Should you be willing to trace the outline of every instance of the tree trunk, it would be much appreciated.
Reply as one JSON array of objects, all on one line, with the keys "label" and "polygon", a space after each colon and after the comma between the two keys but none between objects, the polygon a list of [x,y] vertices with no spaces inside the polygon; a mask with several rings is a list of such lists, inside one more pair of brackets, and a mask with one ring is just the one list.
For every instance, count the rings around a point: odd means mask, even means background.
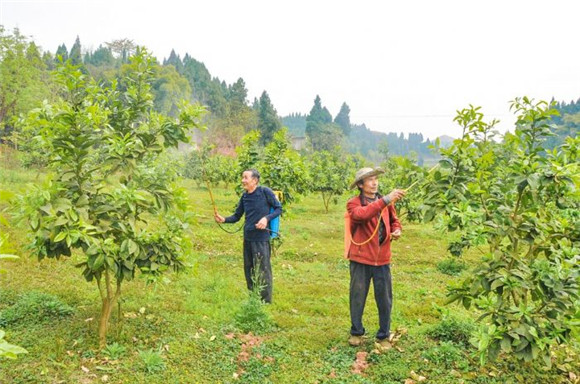
[{"label": "tree trunk", "polygon": [[109,321],[113,306],[112,300],[108,298],[103,300],[101,314],[99,324],[99,348],[102,349],[106,346],[106,339]]},{"label": "tree trunk", "polygon": [[121,282],[117,279],[116,286],[116,290],[113,292],[112,284],[109,272],[109,270],[106,270],[105,273],[106,294],[102,294],[102,307],[101,314],[99,322],[99,346],[102,350],[106,345],[106,339],[111,313],[121,294]]}]

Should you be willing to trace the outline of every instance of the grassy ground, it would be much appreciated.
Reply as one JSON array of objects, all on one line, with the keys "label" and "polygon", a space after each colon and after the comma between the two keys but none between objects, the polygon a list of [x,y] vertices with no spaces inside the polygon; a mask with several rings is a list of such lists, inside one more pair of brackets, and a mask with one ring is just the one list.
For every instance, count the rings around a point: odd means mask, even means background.
[{"label": "grassy ground", "polygon": [[[179,275],[171,275],[155,285],[147,285],[144,279],[125,283],[122,302],[112,319],[107,351],[98,350],[97,326],[100,304],[96,284],[86,282],[74,265],[82,258],[78,254],[65,261],[44,260],[40,263],[26,255],[24,232],[20,229],[0,227],[10,235],[12,251],[22,255],[19,261],[2,263],[8,273],[0,276],[0,314],[23,315],[5,328],[9,342],[25,347],[30,352],[16,360],[0,360],[0,383],[268,383],[405,383],[418,382],[423,375],[428,383],[555,383],[574,382],[570,372],[579,371],[574,351],[561,352],[552,370],[544,370],[534,365],[515,364],[506,359],[494,366],[480,367],[472,356],[473,350],[461,344],[435,340],[427,333],[443,323],[435,305],[443,306],[446,285],[462,276],[451,277],[438,271],[436,263],[445,258],[446,238],[426,225],[404,223],[404,237],[394,244],[392,265],[394,292],[393,328],[402,336],[393,349],[378,352],[371,337],[363,347],[353,348],[347,345],[349,325],[348,300],[348,262],[342,258],[342,234],[345,197],[326,215],[320,196],[310,196],[295,204],[282,221],[283,243],[272,260],[274,277],[274,303],[257,309],[269,315],[271,322],[248,333],[241,331],[237,317],[248,304],[241,258],[242,234],[230,235],[220,230],[213,221],[208,192],[187,183],[197,223],[191,230],[195,249],[191,270]],[[1,170],[0,189],[25,193],[27,183],[38,181],[39,175],[12,168]],[[214,192],[221,213],[229,215],[238,199],[233,192],[218,188]],[[364,318],[365,325],[371,336],[378,327],[378,318],[371,289]],[[457,333],[470,324],[475,316],[456,306],[448,308],[460,326],[449,331]],[[465,258],[473,266],[479,256],[475,250]]]}]

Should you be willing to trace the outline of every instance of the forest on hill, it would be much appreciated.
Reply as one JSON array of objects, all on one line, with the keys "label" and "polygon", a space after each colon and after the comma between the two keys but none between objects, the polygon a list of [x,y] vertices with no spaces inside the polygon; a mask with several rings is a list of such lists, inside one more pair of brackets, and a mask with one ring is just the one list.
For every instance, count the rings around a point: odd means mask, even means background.
[{"label": "forest on hill", "polygon": [[[348,153],[361,155],[376,165],[390,155],[409,157],[419,164],[435,162],[436,156],[431,148],[437,143],[424,138],[421,133],[386,133],[374,131],[364,124],[352,124],[350,120],[350,107],[344,101],[339,112],[333,117],[318,95],[314,95],[313,105],[309,113],[299,112],[280,117],[266,89],[260,97],[250,101],[245,81],[242,77],[230,85],[211,73],[204,63],[186,53],[182,57],[172,49],[169,56],[155,63],[155,80],[152,86],[155,110],[169,116],[175,116],[182,100],[201,103],[208,110],[204,122],[208,129],[204,133],[196,133],[195,141],[199,144],[203,142],[212,145],[215,151],[227,155],[233,155],[244,135],[253,130],[260,131],[260,144],[264,146],[272,141],[273,135],[285,125],[295,139],[294,146],[304,152],[315,152],[321,150],[332,150],[338,146]],[[129,57],[137,48],[137,44],[127,38],[104,43],[94,50],[84,48],[78,36],[69,50],[65,44],[61,44],[55,52],[43,50],[17,30],[7,31],[0,25],[0,139],[7,142],[9,135],[18,146],[18,132],[13,129],[21,115],[41,105],[44,100],[50,102],[59,97],[51,74],[59,61],[67,61],[80,67],[83,73],[106,85],[116,82],[123,73]],[[580,100],[569,102],[554,102],[561,115],[553,117],[553,123],[558,125],[557,135],[551,138],[549,143],[551,147],[561,144],[565,136],[575,136],[580,124]],[[450,140],[442,137],[440,145],[446,146]]]}]

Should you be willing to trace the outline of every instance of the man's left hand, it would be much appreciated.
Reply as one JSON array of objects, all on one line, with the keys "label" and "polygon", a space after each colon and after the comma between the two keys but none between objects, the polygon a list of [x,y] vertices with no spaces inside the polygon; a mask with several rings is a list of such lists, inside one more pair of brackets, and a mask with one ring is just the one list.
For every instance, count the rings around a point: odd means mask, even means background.
[{"label": "man's left hand", "polygon": [[268,219],[267,221],[266,217],[263,217],[263,218],[259,220],[257,224],[255,226],[256,228],[261,230],[265,229],[268,223]]},{"label": "man's left hand", "polygon": [[391,233],[393,239],[396,240],[400,238],[402,234],[401,230],[399,229],[395,230],[395,231]]}]

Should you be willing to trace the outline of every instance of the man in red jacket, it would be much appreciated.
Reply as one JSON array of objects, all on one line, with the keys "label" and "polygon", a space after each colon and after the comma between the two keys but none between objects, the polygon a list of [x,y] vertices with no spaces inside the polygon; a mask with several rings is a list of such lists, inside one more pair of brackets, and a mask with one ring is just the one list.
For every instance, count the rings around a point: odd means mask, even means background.
[{"label": "man in red jacket", "polygon": [[377,342],[384,348],[389,347],[390,325],[392,302],[392,289],[390,265],[391,252],[390,247],[391,240],[401,237],[401,225],[397,217],[393,203],[405,196],[405,190],[397,189],[391,191],[388,195],[382,196],[378,193],[379,182],[378,175],[385,172],[379,168],[363,168],[358,170],[351,188],[358,187],[360,194],[347,201],[347,210],[350,217],[352,239],[348,254],[350,262],[350,304],[351,326],[349,344],[353,346],[362,345],[365,332],[362,322],[362,317],[371,280],[373,281],[374,291],[379,317],[379,329],[376,335]]}]

